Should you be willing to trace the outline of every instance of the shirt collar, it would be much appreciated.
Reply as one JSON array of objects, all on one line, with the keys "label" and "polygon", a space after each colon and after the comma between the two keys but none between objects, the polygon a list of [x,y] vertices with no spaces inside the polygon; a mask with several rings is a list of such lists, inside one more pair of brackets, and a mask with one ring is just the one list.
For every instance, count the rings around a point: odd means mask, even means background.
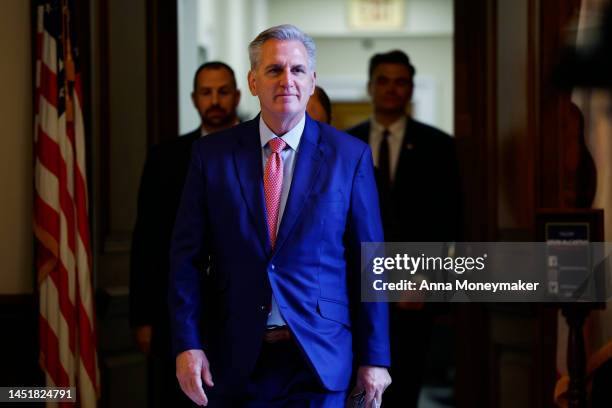
[{"label": "shirt collar", "polygon": [[390,137],[400,137],[402,136],[406,126],[407,120],[405,114],[396,121],[386,128],[375,120],[373,117],[371,121],[372,126],[376,134],[382,135],[385,129],[388,129],[390,133]]},{"label": "shirt collar", "polygon": [[[297,150],[305,125],[305,118],[306,116],[305,113],[301,120],[289,131],[281,137],[286,143],[289,147],[295,151]],[[259,122],[259,126],[260,140],[262,148],[272,139],[279,136],[273,133],[266,124],[260,114]]]}]

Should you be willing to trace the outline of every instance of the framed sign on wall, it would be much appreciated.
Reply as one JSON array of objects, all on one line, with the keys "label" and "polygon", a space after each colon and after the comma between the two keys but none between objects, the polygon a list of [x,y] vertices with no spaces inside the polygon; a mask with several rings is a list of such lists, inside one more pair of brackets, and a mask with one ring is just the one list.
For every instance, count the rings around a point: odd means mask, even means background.
[{"label": "framed sign on wall", "polygon": [[348,0],[348,5],[349,27],[356,30],[362,30],[381,29],[385,30],[392,29],[401,29],[404,24],[404,0]]}]

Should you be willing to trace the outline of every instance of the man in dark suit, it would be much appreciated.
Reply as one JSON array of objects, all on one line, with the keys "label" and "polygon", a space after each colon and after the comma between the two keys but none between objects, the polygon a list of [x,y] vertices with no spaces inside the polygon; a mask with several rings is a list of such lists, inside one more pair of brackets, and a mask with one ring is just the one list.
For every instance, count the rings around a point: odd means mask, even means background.
[{"label": "man in dark suit", "polygon": [[167,305],[167,294],[169,270],[169,251],[171,234],[187,172],[192,144],[201,137],[235,125],[238,121],[236,110],[240,97],[233,70],[223,62],[208,62],[199,67],[194,77],[192,100],[201,118],[201,126],[189,134],[164,142],[150,150],[142,176],[138,200],[138,213],[133,235],[131,262],[130,291],[130,323],[134,330],[136,341],[140,350],[149,356],[149,406],[167,406],[178,404],[180,400],[191,403],[183,395],[176,383],[174,361],[170,348],[170,329]]},{"label": "man in dark suit", "polygon": [[[194,143],[191,162],[172,238],[169,301],[178,378],[182,389],[195,403],[219,407],[343,407],[350,380],[354,353],[358,364],[356,391],[364,390],[367,406],[379,406],[390,379],[387,370],[389,359],[387,303],[360,303],[360,243],[381,241],[383,237],[370,148],[366,144],[306,115],[306,105],[315,88],[315,46],[313,40],[293,25],[281,25],[260,33],[249,45],[251,68],[248,76],[251,93],[259,98],[262,113],[252,120]],[[202,284],[201,264],[208,267]]]},{"label": "man in dark suit", "polygon": [[[346,131],[370,144],[373,152],[382,211],[385,237],[386,242],[454,242],[459,238],[460,220],[460,190],[454,142],[450,136],[439,130],[415,120],[405,113],[413,95],[415,69],[405,52],[398,50],[372,56],[369,69],[368,92],[372,99],[374,117]],[[431,325],[431,309],[412,303],[397,303],[390,306],[390,319],[393,385],[388,392],[386,405],[394,407],[416,407],[421,384]]]}]

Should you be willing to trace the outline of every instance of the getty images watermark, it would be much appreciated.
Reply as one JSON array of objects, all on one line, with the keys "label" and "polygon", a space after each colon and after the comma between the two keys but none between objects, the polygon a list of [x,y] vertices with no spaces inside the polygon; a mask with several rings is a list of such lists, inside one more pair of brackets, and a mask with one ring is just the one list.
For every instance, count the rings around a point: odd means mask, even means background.
[{"label": "getty images watermark", "polygon": [[604,302],[611,298],[612,243],[590,243],[586,241],[551,241],[547,242],[409,243],[362,243],[361,264],[361,293],[363,301],[466,302]]}]

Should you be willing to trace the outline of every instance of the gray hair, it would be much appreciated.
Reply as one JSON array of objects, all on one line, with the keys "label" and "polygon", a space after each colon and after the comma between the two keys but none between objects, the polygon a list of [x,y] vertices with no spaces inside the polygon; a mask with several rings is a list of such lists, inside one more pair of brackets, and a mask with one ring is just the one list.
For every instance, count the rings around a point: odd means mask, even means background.
[{"label": "gray hair", "polygon": [[259,34],[248,46],[251,69],[255,69],[259,65],[261,58],[261,48],[266,41],[273,39],[284,41],[292,41],[290,40],[300,41],[304,46],[308,55],[308,62],[310,70],[314,71],[316,63],[316,47],[313,39],[294,25],[284,24],[269,28]]}]

